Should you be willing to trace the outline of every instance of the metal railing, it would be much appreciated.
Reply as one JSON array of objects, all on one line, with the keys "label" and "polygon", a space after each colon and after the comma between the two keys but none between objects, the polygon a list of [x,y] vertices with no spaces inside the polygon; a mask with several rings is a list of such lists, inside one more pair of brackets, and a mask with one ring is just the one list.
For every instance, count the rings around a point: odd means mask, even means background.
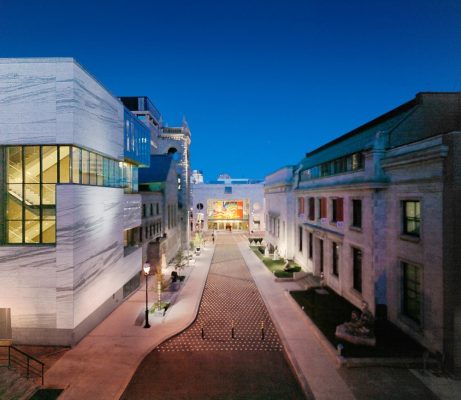
[{"label": "metal railing", "polygon": [[20,373],[25,375],[27,379],[34,377],[39,377],[41,380],[41,385],[44,385],[44,364],[43,362],[12,345],[0,345],[0,366],[8,366],[9,369],[16,369]]}]

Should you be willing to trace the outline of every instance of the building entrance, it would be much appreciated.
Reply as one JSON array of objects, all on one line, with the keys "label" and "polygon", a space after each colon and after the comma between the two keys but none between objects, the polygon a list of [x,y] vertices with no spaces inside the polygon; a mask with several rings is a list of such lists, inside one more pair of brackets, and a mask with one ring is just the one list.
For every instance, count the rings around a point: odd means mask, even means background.
[{"label": "building entrance", "polygon": [[210,230],[223,231],[248,231],[249,228],[248,221],[242,220],[238,221],[232,220],[221,220],[219,221],[208,221],[208,229]]}]

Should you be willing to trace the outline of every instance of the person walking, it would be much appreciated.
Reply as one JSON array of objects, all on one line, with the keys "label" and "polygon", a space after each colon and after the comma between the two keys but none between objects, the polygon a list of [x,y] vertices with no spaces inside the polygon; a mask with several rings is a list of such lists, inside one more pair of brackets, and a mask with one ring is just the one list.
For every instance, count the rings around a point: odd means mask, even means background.
[{"label": "person walking", "polygon": [[215,234],[213,230],[212,235],[212,242],[214,245],[215,241]]}]

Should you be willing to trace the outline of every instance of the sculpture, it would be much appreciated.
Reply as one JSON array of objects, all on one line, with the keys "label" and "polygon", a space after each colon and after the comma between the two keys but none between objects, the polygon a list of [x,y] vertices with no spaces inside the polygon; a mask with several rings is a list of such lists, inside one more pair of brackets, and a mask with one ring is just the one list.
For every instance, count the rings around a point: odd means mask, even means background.
[{"label": "sculpture", "polygon": [[266,246],[264,250],[264,255],[265,257],[269,257],[270,253],[269,252],[269,246]]},{"label": "sculpture", "polygon": [[353,310],[351,317],[351,321],[337,326],[335,335],[339,338],[343,339],[351,343],[372,346],[376,346],[376,339],[374,335],[374,318],[368,307],[368,303],[366,301],[362,301],[361,314]]}]

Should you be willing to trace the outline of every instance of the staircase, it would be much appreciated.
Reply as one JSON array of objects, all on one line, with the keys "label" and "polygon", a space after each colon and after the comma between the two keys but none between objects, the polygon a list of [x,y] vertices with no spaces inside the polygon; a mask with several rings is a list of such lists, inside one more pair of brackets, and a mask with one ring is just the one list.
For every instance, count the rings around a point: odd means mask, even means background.
[{"label": "staircase", "polygon": [[30,398],[40,386],[32,379],[27,379],[14,370],[9,368],[3,365],[0,369],[0,399],[5,400],[25,400]]}]

